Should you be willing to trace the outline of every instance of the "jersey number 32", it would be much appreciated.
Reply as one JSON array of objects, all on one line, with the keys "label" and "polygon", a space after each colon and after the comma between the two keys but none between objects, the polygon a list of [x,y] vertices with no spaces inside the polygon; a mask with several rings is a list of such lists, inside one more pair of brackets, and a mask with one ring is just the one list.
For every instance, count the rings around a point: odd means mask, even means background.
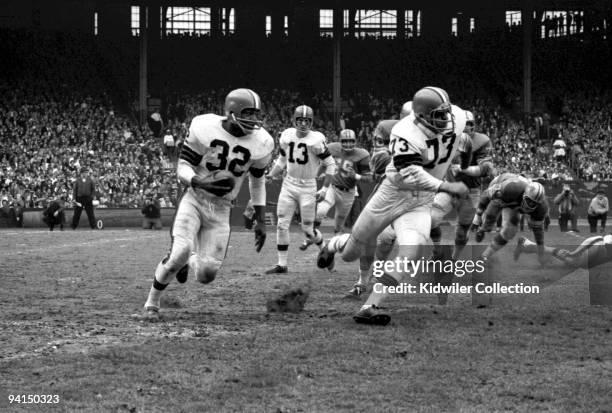
[{"label": "jersey number 32", "polygon": [[235,157],[229,161],[229,166],[228,163],[228,157],[230,153],[230,145],[225,141],[216,139],[211,142],[210,147],[213,148],[220,147],[221,149],[217,156],[219,163],[216,165],[208,161],[206,164],[207,169],[211,171],[224,170],[230,171],[234,176],[238,177],[242,176],[245,171],[242,167],[247,164],[250,159],[251,155],[248,149],[239,145],[235,146],[231,149],[231,153],[237,155],[242,155],[242,157]]}]

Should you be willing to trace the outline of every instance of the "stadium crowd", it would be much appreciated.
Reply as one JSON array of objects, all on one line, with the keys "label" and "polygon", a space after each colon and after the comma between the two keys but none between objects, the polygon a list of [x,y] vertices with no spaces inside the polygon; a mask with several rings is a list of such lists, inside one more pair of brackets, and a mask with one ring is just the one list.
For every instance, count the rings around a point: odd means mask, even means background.
[{"label": "stadium crowd", "polygon": [[[126,76],[117,60],[104,61],[99,55],[105,48],[71,35],[48,35],[8,31],[1,33],[1,51],[15,59],[0,64],[6,75],[0,86],[3,99],[0,103],[0,200],[23,207],[44,207],[48,201],[64,195],[71,201],[73,183],[82,167],[88,169],[95,180],[99,207],[142,207],[146,199],[156,198],[164,208],[176,205],[179,188],[173,172],[177,153],[164,151],[161,135],[157,136],[145,125],[141,127],[127,101],[134,100],[125,90]],[[424,57],[431,47],[411,48],[410,59],[402,60],[415,83],[430,84],[439,76],[455,102],[476,114],[478,128],[491,137],[495,148],[494,159],[500,172],[509,171],[549,180],[571,180],[594,181],[612,179],[612,151],[607,144],[612,134],[610,95],[602,92],[576,93],[567,86],[565,96],[552,91],[557,85],[546,87],[536,80],[533,87],[540,95],[555,96],[561,104],[559,115],[546,131],[532,120],[524,123],[513,106],[518,98],[517,85],[508,83],[508,78],[516,78],[516,65],[496,64],[496,69],[480,82],[484,70],[466,70],[473,59],[474,46],[469,39],[451,39],[432,60]],[[341,128],[355,129],[360,145],[369,150],[373,130],[380,119],[396,117],[402,104],[412,96],[399,96],[400,90],[414,90],[407,84],[392,88],[388,85],[375,90],[356,86],[380,84],[391,72],[383,65],[375,69],[346,74],[347,91],[342,104],[344,112],[338,125],[333,124],[330,93],[315,84],[298,91],[281,86],[292,83],[286,78],[276,87],[255,87],[266,107],[265,126],[274,138],[290,124],[292,111],[297,105],[305,103],[315,108],[315,126],[333,142]],[[222,114],[222,100],[230,87],[202,88],[198,94],[177,86],[177,92],[165,93],[161,112],[165,133],[172,135],[178,145],[186,136],[190,121],[196,114],[212,112]],[[345,55],[348,62],[362,53],[372,60],[387,56],[401,58],[407,45],[395,46],[393,41],[360,39],[347,42]],[[152,83],[160,83],[161,74],[171,75],[183,61],[165,64],[152,76]],[[555,156],[553,141],[561,139],[566,143],[565,156]],[[565,56],[553,47],[544,57],[553,63]],[[495,45],[490,42],[479,46],[480,55],[487,55]],[[440,72],[435,67],[446,67],[456,61],[461,70]],[[126,58],[120,47],[115,56],[133,66],[133,56]],[[521,51],[504,49],[504,59],[510,61]],[[165,46],[171,49],[186,39],[173,39]],[[572,65],[563,68],[568,76],[576,75]],[[181,80],[190,77],[188,64]],[[367,42],[377,42],[378,48],[366,47]],[[503,93],[490,86],[498,82]],[[320,60],[324,61],[330,51],[324,51]],[[191,62],[195,66],[202,62],[197,57]],[[191,39],[187,43],[213,39]],[[169,51],[161,50],[160,55],[169,56]],[[552,63],[543,73],[554,70]],[[473,65],[483,64],[479,57]]]}]

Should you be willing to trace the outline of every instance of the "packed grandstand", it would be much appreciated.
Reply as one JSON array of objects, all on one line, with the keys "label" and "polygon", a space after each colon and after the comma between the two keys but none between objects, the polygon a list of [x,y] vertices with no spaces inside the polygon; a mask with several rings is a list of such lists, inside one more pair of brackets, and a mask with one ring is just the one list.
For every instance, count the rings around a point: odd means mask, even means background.
[{"label": "packed grandstand", "polygon": [[[520,111],[521,81],[521,45],[518,31],[506,30],[496,38],[474,35],[442,41],[413,38],[402,42],[386,39],[346,39],[343,46],[343,112],[339,124],[334,125],[331,110],[331,39],[320,38],[300,49],[286,40],[259,39],[254,45],[234,41],[231,36],[214,39],[203,37],[170,37],[155,43],[151,58],[150,85],[162,102],[157,112],[162,121],[139,125],[135,108],[138,65],[137,40],[122,41],[62,33],[4,29],[0,33],[1,68],[4,74],[0,82],[0,197],[3,206],[44,207],[48,201],[64,194],[70,199],[78,169],[88,168],[97,182],[99,207],[141,207],[145,198],[158,198],[162,206],[175,207],[179,190],[174,174],[177,147],[185,138],[191,118],[199,113],[222,113],[223,98],[234,87],[251,87],[259,93],[265,106],[265,127],[275,137],[290,124],[293,109],[304,102],[315,109],[315,128],[324,133],[330,142],[336,140],[339,129],[355,129],[360,146],[370,150],[373,129],[379,120],[397,117],[401,106],[420,86],[430,84],[444,85],[452,100],[476,115],[477,129],[491,136],[495,150],[494,161],[500,172],[510,171],[545,180],[593,182],[612,179],[610,139],[612,135],[610,92],[596,85],[609,81],[610,73],[597,70],[611,60],[609,47],[598,38],[583,36],[543,39],[535,44],[533,78],[534,112],[526,117]],[[164,136],[170,136],[175,147],[164,146]],[[208,51],[203,54],[186,53],[196,47]],[[300,66],[321,75],[307,77]],[[227,71],[212,70],[221,63]]]}]

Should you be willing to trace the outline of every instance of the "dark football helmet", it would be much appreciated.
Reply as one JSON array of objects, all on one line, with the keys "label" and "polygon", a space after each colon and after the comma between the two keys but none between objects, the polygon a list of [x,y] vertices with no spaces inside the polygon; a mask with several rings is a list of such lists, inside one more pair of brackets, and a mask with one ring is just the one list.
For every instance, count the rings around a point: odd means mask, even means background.
[{"label": "dark football helmet", "polygon": [[373,136],[373,150],[376,151],[383,149],[387,149],[389,145],[390,141],[390,137],[391,131],[393,127],[400,120],[381,120],[377,125],[374,131]]},{"label": "dark football helmet", "polygon": [[224,107],[225,115],[230,122],[237,125],[246,135],[256,130],[261,128],[263,124],[261,101],[257,93],[249,89],[243,88],[231,91],[226,97]]},{"label": "dark football helmet", "polygon": [[312,108],[306,105],[301,105],[296,108],[294,112],[293,121],[294,127],[299,131],[303,133],[308,133],[312,126],[314,117]]},{"label": "dark football helmet", "polygon": [[415,114],[416,120],[433,132],[445,134],[450,133],[454,130],[455,124],[450,101],[447,92],[440,88],[428,86],[417,91],[412,100],[412,109]]}]

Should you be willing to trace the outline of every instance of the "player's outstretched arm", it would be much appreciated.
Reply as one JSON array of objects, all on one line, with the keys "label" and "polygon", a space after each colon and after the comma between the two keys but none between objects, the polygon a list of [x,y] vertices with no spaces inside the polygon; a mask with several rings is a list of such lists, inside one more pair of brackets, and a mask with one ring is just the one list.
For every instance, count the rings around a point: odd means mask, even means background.
[{"label": "player's outstretched arm", "polygon": [[363,158],[361,159],[357,165],[357,170],[355,174],[355,180],[359,182],[373,182],[373,174],[370,168],[370,158],[369,154]]},{"label": "player's outstretched arm", "polygon": [[462,182],[451,182],[443,181],[438,190],[438,192],[446,192],[457,196],[463,198],[467,197],[469,193],[469,188]]},{"label": "player's outstretched arm", "polygon": [[287,159],[283,150],[282,149],[278,157],[275,161],[272,168],[268,173],[266,176],[266,179],[273,179],[277,176],[281,174],[286,167],[287,163]]},{"label": "player's outstretched arm", "polygon": [[332,177],[336,173],[337,169],[336,163],[333,158],[329,153],[329,152],[326,148],[325,152],[316,156],[319,156],[321,160],[321,167],[324,168],[324,181],[322,187],[317,191],[316,196],[316,201],[321,202],[326,196],[328,190],[331,184]]}]

